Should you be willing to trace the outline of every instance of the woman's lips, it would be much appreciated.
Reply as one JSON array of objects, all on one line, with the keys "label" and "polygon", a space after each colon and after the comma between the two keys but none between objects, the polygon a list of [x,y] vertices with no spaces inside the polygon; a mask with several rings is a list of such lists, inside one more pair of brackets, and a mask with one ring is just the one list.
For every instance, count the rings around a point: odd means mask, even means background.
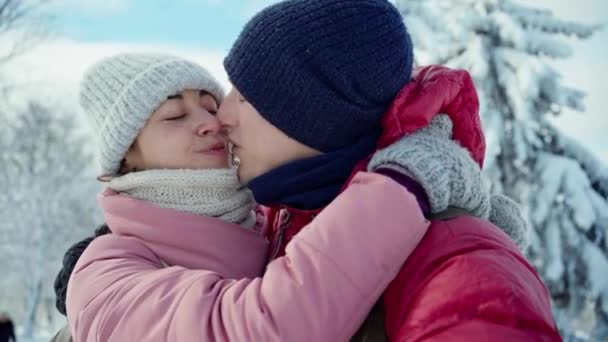
[{"label": "woman's lips", "polygon": [[219,144],[214,145],[209,148],[200,151],[198,152],[207,155],[222,156],[226,156],[226,152],[227,153],[225,144],[221,143],[217,143]]}]

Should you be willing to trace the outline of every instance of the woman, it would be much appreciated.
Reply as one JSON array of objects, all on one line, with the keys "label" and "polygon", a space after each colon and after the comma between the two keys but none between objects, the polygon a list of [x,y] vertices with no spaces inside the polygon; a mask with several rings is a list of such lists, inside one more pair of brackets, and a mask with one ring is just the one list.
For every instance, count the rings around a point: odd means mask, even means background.
[{"label": "woman", "polygon": [[[121,341],[246,340],[255,341],[286,340],[344,340],[352,336],[385,287],[429,226],[415,197],[395,181],[379,174],[362,173],[353,180],[345,193],[334,201],[310,226],[307,233],[292,244],[285,257],[277,259],[265,268],[267,242],[255,221],[251,194],[239,185],[235,169],[229,167],[228,149],[215,113],[224,95],[219,85],[202,67],[176,57],[146,54],[123,54],[100,61],[88,71],[81,85],[81,105],[92,118],[99,140],[99,153],[106,189],[99,197],[100,206],[111,233],[100,237],[90,244],[74,268],[67,291],[67,315],[74,341]],[[371,207],[370,203],[388,199],[393,203],[380,210]],[[387,213],[399,211],[382,228],[382,234],[378,234],[377,221],[387,221]],[[336,221],[336,215],[345,212],[355,213],[350,219]],[[296,304],[300,310],[287,310]]]}]

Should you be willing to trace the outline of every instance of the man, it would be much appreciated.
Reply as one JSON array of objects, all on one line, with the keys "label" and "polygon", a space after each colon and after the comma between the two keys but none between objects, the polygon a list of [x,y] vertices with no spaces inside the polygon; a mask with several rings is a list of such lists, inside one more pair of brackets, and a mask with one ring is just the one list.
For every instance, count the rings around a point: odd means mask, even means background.
[{"label": "man", "polygon": [[[514,242],[524,245],[524,223],[516,204],[503,197],[491,197],[481,190],[479,175],[463,177],[462,169],[467,169],[467,158],[482,166],[485,148],[478,112],[478,100],[472,81],[467,73],[434,67],[418,70],[410,84],[413,61],[411,40],[396,8],[385,0],[291,0],[268,7],[249,21],[224,62],[226,70],[234,88],[220,108],[218,116],[225,126],[239,162],[239,179],[252,190],[257,202],[265,206],[271,244],[270,259],[281,256],[290,240],[331,201],[354,172],[362,169],[384,167],[416,178],[429,196],[431,212],[439,213],[426,236],[386,292],[378,314],[368,320],[374,326],[356,336],[381,336],[378,326],[386,328],[386,338],[393,341],[437,340],[539,340],[556,341],[560,338],[552,318],[548,293],[538,275],[525,259]],[[426,125],[438,113],[447,113],[451,120],[443,120],[432,130],[406,135]],[[433,187],[453,181],[450,191],[435,191]],[[370,164],[369,157],[377,147],[388,147],[376,153]],[[466,150],[449,139],[456,139]]]}]

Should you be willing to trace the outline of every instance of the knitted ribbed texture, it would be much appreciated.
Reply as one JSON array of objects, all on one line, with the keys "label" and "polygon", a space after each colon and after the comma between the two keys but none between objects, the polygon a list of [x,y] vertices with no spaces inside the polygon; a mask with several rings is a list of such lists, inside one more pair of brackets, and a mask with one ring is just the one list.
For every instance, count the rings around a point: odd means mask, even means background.
[{"label": "knitted ribbed texture", "polygon": [[520,207],[514,200],[502,195],[494,195],[491,198],[492,208],[489,220],[500,228],[508,235],[512,238],[519,248],[523,251],[527,248],[529,240],[529,227]]},{"label": "knitted ribbed texture", "polygon": [[81,81],[79,97],[81,106],[91,119],[98,138],[99,158],[102,174],[107,175],[115,174],[119,169],[121,161],[131,145],[155,109],[170,96],[187,89],[204,90],[213,95],[220,103],[223,99],[223,90],[220,84],[207,70],[196,64],[178,57],[156,54],[131,53],[115,55],[101,60],[89,68]]},{"label": "knitted ribbed texture", "polygon": [[160,207],[172,209],[188,213],[213,217],[241,225],[246,228],[253,228],[255,224],[254,205],[253,198],[249,190],[242,188],[238,181],[236,169],[186,170],[181,170],[150,170],[130,173],[113,179],[109,182],[108,187],[115,191],[134,198],[150,202]]},{"label": "knitted ribbed texture", "polygon": [[399,11],[387,0],[289,0],[273,5],[260,12],[247,23],[225,60],[224,65],[231,81],[249,102],[271,123],[292,138],[306,145],[325,152],[333,151],[351,145],[378,125],[380,118],[400,89],[410,81],[413,64],[413,51],[412,42]]},{"label": "knitted ribbed texture", "polygon": [[424,189],[429,199],[432,213],[439,213],[451,207],[463,209],[480,218],[488,219],[513,239],[522,250],[527,245],[527,226],[520,209],[516,203],[506,197],[498,195],[491,195],[490,191],[483,181],[481,171],[478,165],[471,157],[468,151],[452,139],[452,123],[447,115],[438,115],[431,121],[430,125],[412,134],[407,135],[388,147],[377,152],[368,165],[368,169],[390,168],[404,173],[418,181]]},{"label": "knitted ribbed texture", "polygon": [[452,123],[447,115],[438,115],[429,126],[410,135],[407,135],[394,144],[376,153],[370,162],[369,168],[374,169],[382,164],[399,166],[403,168],[422,185],[428,195],[432,213],[437,213],[445,210],[450,206],[468,210],[476,216],[486,218],[490,215],[490,197],[489,192],[484,185],[479,167],[472,159],[466,150],[451,139]]}]

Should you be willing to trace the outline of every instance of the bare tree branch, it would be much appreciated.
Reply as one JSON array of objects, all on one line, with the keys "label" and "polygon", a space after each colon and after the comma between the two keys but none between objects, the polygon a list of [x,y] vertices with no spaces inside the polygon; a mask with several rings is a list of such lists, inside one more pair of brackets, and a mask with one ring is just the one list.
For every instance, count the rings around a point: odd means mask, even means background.
[{"label": "bare tree branch", "polygon": [[29,49],[35,44],[46,38],[48,30],[43,23],[44,14],[42,8],[53,0],[0,0],[0,39],[5,39],[5,46],[0,54],[0,66],[4,65],[9,61],[22,54]]}]

